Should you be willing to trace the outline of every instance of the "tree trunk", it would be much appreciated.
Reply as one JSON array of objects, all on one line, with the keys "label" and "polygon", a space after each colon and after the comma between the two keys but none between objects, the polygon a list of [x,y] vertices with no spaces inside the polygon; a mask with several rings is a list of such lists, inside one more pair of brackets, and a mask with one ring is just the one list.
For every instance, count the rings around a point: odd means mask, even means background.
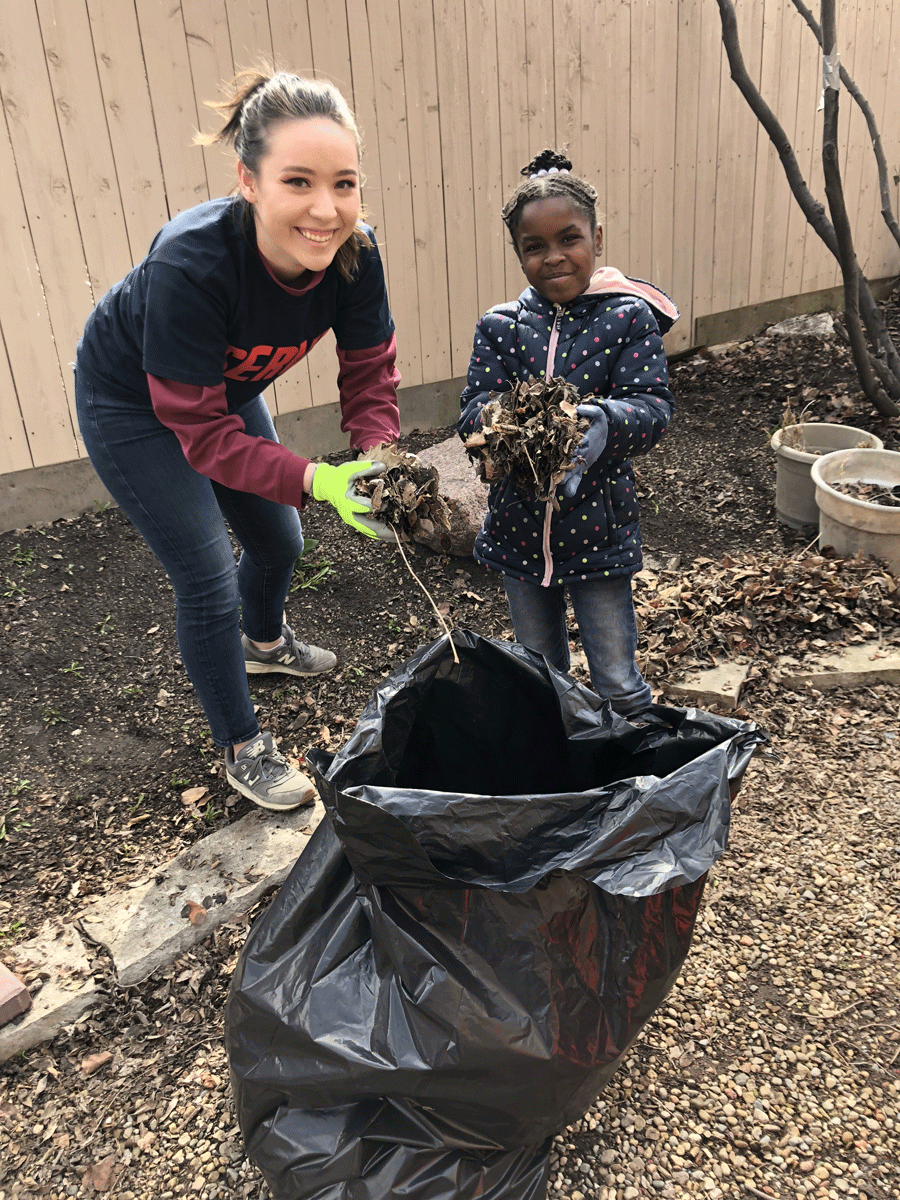
[{"label": "tree trunk", "polygon": [[[735,11],[731,0],[718,0],[724,45],[729,62],[731,77],[769,136],[779,155],[790,188],[808,221],[841,266],[847,310],[847,323],[854,360],[863,390],[880,414],[887,416],[900,416],[900,406],[890,396],[900,397],[900,360],[887,332],[882,315],[856,259],[844,206],[836,148],[837,93],[831,88],[826,89],[826,116],[828,116],[828,92],[834,92],[833,135],[829,140],[833,151],[829,169],[837,173],[838,207],[844,218],[844,228],[839,237],[822,204],[815,199],[806,184],[790,142],[782,126],[749,76],[741,52]],[[879,357],[870,354],[860,323],[861,312]],[[826,197],[831,208],[835,182],[832,178],[831,195],[826,184]],[[849,249],[850,258],[845,265],[843,253]],[[830,0],[833,23],[834,0]],[[847,284],[853,294],[851,302]]]}]

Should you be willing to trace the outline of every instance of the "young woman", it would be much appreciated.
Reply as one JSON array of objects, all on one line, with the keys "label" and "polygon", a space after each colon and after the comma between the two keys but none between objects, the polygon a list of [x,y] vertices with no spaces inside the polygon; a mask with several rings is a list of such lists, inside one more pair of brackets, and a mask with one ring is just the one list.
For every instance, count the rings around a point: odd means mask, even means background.
[{"label": "young woman", "polygon": [[565,672],[570,666],[565,593],[570,595],[594,687],[621,715],[636,716],[651,703],[651,693],[635,662],[637,637],[630,578],[641,567],[641,545],[632,455],[648,452],[665,433],[674,407],[661,336],[678,317],[678,310],[660,290],[610,268],[595,268],[603,237],[596,215],[597,192],[587,181],[571,174],[571,161],[547,149],[521,171],[525,177],[501,213],[529,285],[517,301],[492,307],[478,323],[458,428],[464,439],[480,427],[480,414],[491,393],[509,390],[517,380],[558,376],[573,384],[586,400],[576,411],[591,420],[575,465],[558,488],[559,511],[518,491],[507,477],[492,485],[488,512],[473,551],[478,562],[502,573],[517,641],[544,654],[553,667]]},{"label": "young woman", "polygon": [[[311,802],[314,786],[279,753],[269,732],[260,732],[249,693],[247,672],[316,675],[335,666],[334,653],[299,641],[282,617],[293,566],[304,545],[298,513],[309,497],[330,502],[348,525],[369,536],[391,540],[390,531],[367,515],[369,503],[354,496],[355,479],[384,469],[368,461],[318,465],[282,447],[260,393],[331,329],[336,334],[342,427],[358,452],[398,438],[396,347],[381,262],[371,229],[360,221],[360,134],[343,96],[331,85],[285,73],[245,72],[234,80],[221,109],[228,121],[208,142],[234,144],[239,194],[205,203],[174,217],[156,236],[145,259],[103,298],[87,322],[76,361],[76,398],[81,433],[96,472],[164,566],[175,592],[179,649],[218,746],[224,747],[227,777],[233,787],[262,807],[284,811]],[[243,549],[236,567],[226,521]]]}]

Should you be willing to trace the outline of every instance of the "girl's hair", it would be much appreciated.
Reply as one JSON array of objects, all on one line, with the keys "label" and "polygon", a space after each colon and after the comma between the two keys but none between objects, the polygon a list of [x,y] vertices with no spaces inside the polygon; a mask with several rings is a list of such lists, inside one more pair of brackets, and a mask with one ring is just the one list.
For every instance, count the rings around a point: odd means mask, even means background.
[{"label": "girl's hair", "polygon": [[534,200],[560,196],[567,198],[588,217],[592,231],[597,225],[596,204],[598,196],[593,186],[581,177],[570,174],[572,163],[562,152],[546,148],[519,172],[527,178],[515,189],[502,210],[502,217],[515,244],[520,219],[525,205]]},{"label": "girl's hair", "polygon": [[[282,121],[323,117],[332,120],[352,135],[359,155],[362,149],[359,131],[353,114],[344,97],[330,82],[305,78],[286,72],[265,68],[242,70],[224,89],[224,100],[207,102],[207,106],[227,116],[226,124],[216,133],[195,136],[195,145],[232,144],[238,157],[248,171],[256,175],[268,150],[268,137],[273,126]],[[357,269],[360,251],[374,245],[358,224],[353,234],[337,251],[335,262],[342,275],[351,281]],[[241,199],[241,226],[246,234],[253,229],[252,205]]]}]

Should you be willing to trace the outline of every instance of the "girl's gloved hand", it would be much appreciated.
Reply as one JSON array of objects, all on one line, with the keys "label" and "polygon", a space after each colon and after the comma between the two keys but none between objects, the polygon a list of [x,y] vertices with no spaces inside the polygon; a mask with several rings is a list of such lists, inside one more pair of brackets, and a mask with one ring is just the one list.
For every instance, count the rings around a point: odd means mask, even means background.
[{"label": "girl's gloved hand", "polygon": [[371,512],[370,500],[355,494],[355,484],[358,479],[376,476],[384,472],[384,464],[370,461],[352,461],[335,467],[325,464],[317,464],[312,481],[312,495],[316,500],[329,502],[346,524],[370,538],[396,543],[396,535],[387,525],[366,514]]},{"label": "girl's gloved hand", "polygon": [[575,452],[577,462],[568,472],[559,486],[563,497],[568,500],[573,499],[582,481],[585,472],[596,463],[605,448],[608,434],[608,418],[602,406],[595,404],[583,404],[576,407],[577,415],[590,419],[590,424]]}]

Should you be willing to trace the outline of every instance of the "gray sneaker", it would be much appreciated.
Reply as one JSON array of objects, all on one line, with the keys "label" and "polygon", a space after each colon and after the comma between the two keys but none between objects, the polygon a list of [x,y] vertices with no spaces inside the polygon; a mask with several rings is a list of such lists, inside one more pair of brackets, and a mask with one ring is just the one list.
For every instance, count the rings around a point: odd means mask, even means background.
[{"label": "gray sneaker", "polygon": [[259,806],[273,811],[287,811],[314,803],[316,793],[312,781],[290,765],[276,747],[271,732],[262,732],[236,755],[230,746],[226,750],[225,758],[227,779],[231,786]]},{"label": "gray sneaker", "polygon": [[283,623],[282,630],[285,644],[270,651],[258,651],[243,633],[242,640],[247,674],[266,673],[282,673],[298,676],[309,676],[331,671],[338,661],[332,652],[298,641],[289,625]]}]

